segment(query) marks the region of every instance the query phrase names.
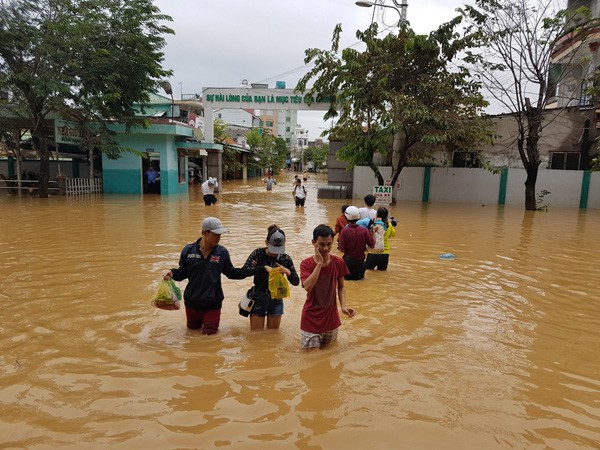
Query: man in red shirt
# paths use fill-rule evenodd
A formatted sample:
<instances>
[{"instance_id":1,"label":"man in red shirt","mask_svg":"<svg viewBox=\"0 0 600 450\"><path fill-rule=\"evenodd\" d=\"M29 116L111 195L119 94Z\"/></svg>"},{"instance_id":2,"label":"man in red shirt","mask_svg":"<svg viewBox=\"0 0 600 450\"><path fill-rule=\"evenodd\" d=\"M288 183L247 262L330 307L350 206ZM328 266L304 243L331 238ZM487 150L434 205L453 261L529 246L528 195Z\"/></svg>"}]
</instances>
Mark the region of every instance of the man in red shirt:
<instances>
[{"instance_id":1,"label":"man in red shirt","mask_svg":"<svg viewBox=\"0 0 600 450\"><path fill-rule=\"evenodd\" d=\"M345 204L341 206L341 210L342 214L336 219L336 222L334 228L334 236L339 234L342 230L348 223L348 221L345 215L345 212L349 205Z\"/></svg>"},{"instance_id":2,"label":"man in red shirt","mask_svg":"<svg viewBox=\"0 0 600 450\"><path fill-rule=\"evenodd\" d=\"M333 231L329 226L322 224L314 228L312 242L315 251L314 255L302 261L300 267L300 276L302 285L307 292L307 298L303 308L301 320L301 342L302 348L319 348L332 342L337 339L338 329L341 324L337 307L336 297L339 298L341 312L352 318L356 312L352 309L346 307L346 296L344 284L344 276L349 272L342 258L330 254L333 243Z\"/></svg>"},{"instance_id":3,"label":"man in red shirt","mask_svg":"<svg viewBox=\"0 0 600 450\"><path fill-rule=\"evenodd\" d=\"M360 218L360 214L358 208L354 206L350 206L345 210L345 215L349 223L341 232L338 239L338 249L344 253L343 259L349 269L349 274L345 276L345 280L359 280L364 278L366 268L365 263L365 255L366 247L373 247L375 243L373 235L367 228L360 226L356 223Z\"/></svg>"}]
</instances>

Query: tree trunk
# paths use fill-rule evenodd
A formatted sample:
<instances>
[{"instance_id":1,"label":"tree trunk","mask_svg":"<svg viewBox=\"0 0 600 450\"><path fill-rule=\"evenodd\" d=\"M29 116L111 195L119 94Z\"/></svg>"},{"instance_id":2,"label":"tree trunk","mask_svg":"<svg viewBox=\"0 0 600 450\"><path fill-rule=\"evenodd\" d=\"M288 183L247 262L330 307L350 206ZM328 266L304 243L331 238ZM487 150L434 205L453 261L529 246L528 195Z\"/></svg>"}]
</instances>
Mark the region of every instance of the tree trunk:
<instances>
[{"instance_id":1,"label":"tree trunk","mask_svg":"<svg viewBox=\"0 0 600 450\"><path fill-rule=\"evenodd\" d=\"M20 140L21 136L20 133L20 129L16 129L14 137L15 137L16 153L16 166L17 180L18 196L22 196L22 166L21 162L22 160L20 144Z\"/></svg>"},{"instance_id":2,"label":"tree trunk","mask_svg":"<svg viewBox=\"0 0 600 450\"><path fill-rule=\"evenodd\" d=\"M379 186L384 184L384 180L383 177L380 172L378 167L374 164L371 162L369 165L369 166L373 172L378 181Z\"/></svg>"},{"instance_id":3,"label":"tree trunk","mask_svg":"<svg viewBox=\"0 0 600 450\"><path fill-rule=\"evenodd\" d=\"M402 136L401 132L396 132L394 135L392 147L392 167L394 168L398 166L400 157L400 153L402 141Z\"/></svg>"},{"instance_id":4,"label":"tree trunk","mask_svg":"<svg viewBox=\"0 0 600 450\"><path fill-rule=\"evenodd\" d=\"M534 167L527 169L527 177L525 183L525 209L531 211L537 210L536 197L536 186L538 171L538 167L536 164Z\"/></svg>"},{"instance_id":5,"label":"tree trunk","mask_svg":"<svg viewBox=\"0 0 600 450\"><path fill-rule=\"evenodd\" d=\"M49 170L50 172L50 157L47 146L47 141L44 139L40 139L40 147L39 151L40 157L40 175L38 189L38 193L40 198L48 198Z\"/></svg>"},{"instance_id":6,"label":"tree trunk","mask_svg":"<svg viewBox=\"0 0 600 450\"><path fill-rule=\"evenodd\" d=\"M89 165L89 177L90 179L94 178L94 166L93 149L93 145L90 145L89 152L88 151Z\"/></svg>"},{"instance_id":7,"label":"tree trunk","mask_svg":"<svg viewBox=\"0 0 600 450\"><path fill-rule=\"evenodd\" d=\"M536 185L538 172L540 163L538 143L539 143L541 126L543 118L541 109L532 107L529 98L525 98L526 108L526 131L525 144L526 158L523 159L522 150L523 141L519 142L519 148L525 169L527 173L525 184L526 189L525 194L525 206L526 210L533 211L537 210L536 197Z\"/></svg>"}]
</instances>

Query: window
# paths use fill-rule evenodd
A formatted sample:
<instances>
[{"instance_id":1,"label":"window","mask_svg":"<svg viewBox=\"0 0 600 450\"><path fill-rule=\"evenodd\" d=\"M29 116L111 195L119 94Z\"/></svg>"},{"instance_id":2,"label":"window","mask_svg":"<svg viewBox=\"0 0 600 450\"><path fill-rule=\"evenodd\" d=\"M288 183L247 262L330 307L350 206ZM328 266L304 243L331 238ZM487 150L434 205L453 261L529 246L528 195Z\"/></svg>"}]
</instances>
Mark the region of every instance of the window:
<instances>
[{"instance_id":1,"label":"window","mask_svg":"<svg viewBox=\"0 0 600 450\"><path fill-rule=\"evenodd\" d=\"M286 132L290 132L290 127L286 127Z\"/></svg>"},{"instance_id":2,"label":"window","mask_svg":"<svg viewBox=\"0 0 600 450\"><path fill-rule=\"evenodd\" d=\"M561 77L563 75L562 70L562 66L559 64L552 64L550 67L548 77L548 84L547 91L550 98L555 98L558 94L558 84Z\"/></svg>"},{"instance_id":3,"label":"window","mask_svg":"<svg viewBox=\"0 0 600 450\"><path fill-rule=\"evenodd\" d=\"M476 152L455 151L453 154L452 163L452 167L480 168L482 165L478 153Z\"/></svg>"},{"instance_id":4,"label":"window","mask_svg":"<svg viewBox=\"0 0 600 450\"><path fill-rule=\"evenodd\" d=\"M551 152L551 161L550 168L558 170L579 170L580 153L576 152Z\"/></svg>"},{"instance_id":5,"label":"window","mask_svg":"<svg viewBox=\"0 0 600 450\"><path fill-rule=\"evenodd\" d=\"M273 126L273 121L271 121L267 120L266 123L266 127L268 127L272 128Z\"/></svg>"},{"instance_id":6,"label":"window","mask_svg":"<svg viewBox=\"0 0 600 450\"><path fill-rule=\"evenodd\" d=\"M292 140L288 137L285 138L286 143L288 143L288 145L291 141Z\"/></svg>"},{"instance_id":7,"label":"window","mask_svg":"<svg viewBox=\"0 0 600 450\"><path fill-rule=\"evenodd\" d=\"M286 118L286 122L291 122L291 118L289 116L287 117Z\"/></svg>"}]
</instances>

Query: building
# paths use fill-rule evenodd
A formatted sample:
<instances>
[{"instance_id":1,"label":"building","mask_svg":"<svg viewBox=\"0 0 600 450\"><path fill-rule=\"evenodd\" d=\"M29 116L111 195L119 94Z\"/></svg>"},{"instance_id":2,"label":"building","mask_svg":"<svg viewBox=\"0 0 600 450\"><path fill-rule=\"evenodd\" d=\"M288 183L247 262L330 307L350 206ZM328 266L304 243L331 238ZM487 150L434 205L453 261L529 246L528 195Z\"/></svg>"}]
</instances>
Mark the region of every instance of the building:
<instances>
[{"instance_id":1,"label":"building","mask_svg":"<svg viewBox=\"0 0 600 450\"><path fill-rule=\"evenodd\" d=\"M113 193L139 194L145 192L145 170L151 165L160 172L160 194L165 195L188 193L189 185L188 158L194 158L195 164L199 165L203 179L210 177L222 180L222 158L223 146L219 144L202 142L204 121L200 115L201 104L196 105L195 112L188 104L186 110L184 102L175 103L172 99L151 93L149 105L139 110L138 115L147 119L150 125L146 128L142 127L133 127L128 131L120 124L111 125L111 129L117 133L116 139L123 146L144 154L144 158L135 153L122 153L119 159L111 160L104 153L102 157L104 193Z\"/></svg>"},{"instance_id":2,"label":"building","mask_svg":"<svg viewBox=\"0 0 600 450\"><path fill-rule=\"evenodd\" d=\"M223 145L202 142L204 124L199 100L196 104L176 103L173 99L156 94L150 94L149 104L138 108L136 116L145 120L147 126L133 126L127 130L124 124L111 123L106 126L115 133L113 137L126 151L120 153L118 159L111 159L103 152L96 158L92 158L95 177L102 178L104 193L127 194L141 194L147 192L145 174L147 169L152 166L160 172L160 188L158 193L165 195L187 193L189 178L188 166L189 158L194 158L200 165L204 177L210 176L221 179ZM48 127L55 130L48 150L55 153L56 163L51 164L51 174L65 174L73 177L86 176L86 172L80 173L79 166L82 159L90 164L89 152L81 147L81 130L78 124L52 113L46 118ZM10 109L6 108L3 113L15 129L30 130L31 124L19 117L10 115ZM13 163L9 158L6 165L0 163L0 171L19 172L20 160ZM59 164L59 154L63 157L67 154L77 155L77 161L72 157L72 164ZM100 154L101 149L93 152Z\"/></svg>"},{"instance_id":3,"label":"building","mask_svg":"<svg viewBox=\"0 0 600 450\"><path fill-rule=\"evenodd\" d=\"M308 130L302 128L300 124L296 124L296 126L293 133L291 151L291 155L292 169L294 170L301 171L305 169L304 164L304 152L308 147Z\"/></svg>"},{"instance_id":4,"label":"building","mask_svg":"<svg viewBox=\"0 0 600 450\"><path fill-rule=\"evenodd\" d=\"M590 87L598 84L596 72L600 66L600 55L598 51L600 44L600 29L594 24L588 25L578 28L586 18L577 14L577 10L582 7L588 8L593 18L600 18L600 2L596 0L568 0L567 12L574 15L570 26L571 30L558 39L551 54L551 79L554 83L555 97L551 103L557 107L591 107L594 102L588 90Z\"/></svg>"}]
</instances>

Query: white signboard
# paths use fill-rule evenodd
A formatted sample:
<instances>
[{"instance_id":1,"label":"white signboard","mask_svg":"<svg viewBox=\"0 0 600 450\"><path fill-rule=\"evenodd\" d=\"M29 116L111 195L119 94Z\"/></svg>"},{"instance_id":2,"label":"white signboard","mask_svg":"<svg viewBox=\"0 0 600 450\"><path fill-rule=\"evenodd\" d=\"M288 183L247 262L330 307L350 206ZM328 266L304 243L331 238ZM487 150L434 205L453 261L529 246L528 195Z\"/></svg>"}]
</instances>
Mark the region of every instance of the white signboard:
<instances>
[{"instance_id":1,"label":"white signboard","mask_svg":"<svg viewBox=\"0 0 600 450\"><path fill-rule=\"evenodd\" d=\"M390 205L392 202L393 186L386 186L374 185L373 188L373 194L376 199L376 204L385 205Z\"/></svg>"},{"instance_id":2,"label":"white signboard","mask_svg":"<svg viewBox=\"0 0 600 450\"><path fill-rule=\"evenodd\" d=\"M82 139L82 131L77 123L63 120L55 119L55 139L56 143L73 144L77 145L81 143Z\"/></svg>"}]
</instances>

